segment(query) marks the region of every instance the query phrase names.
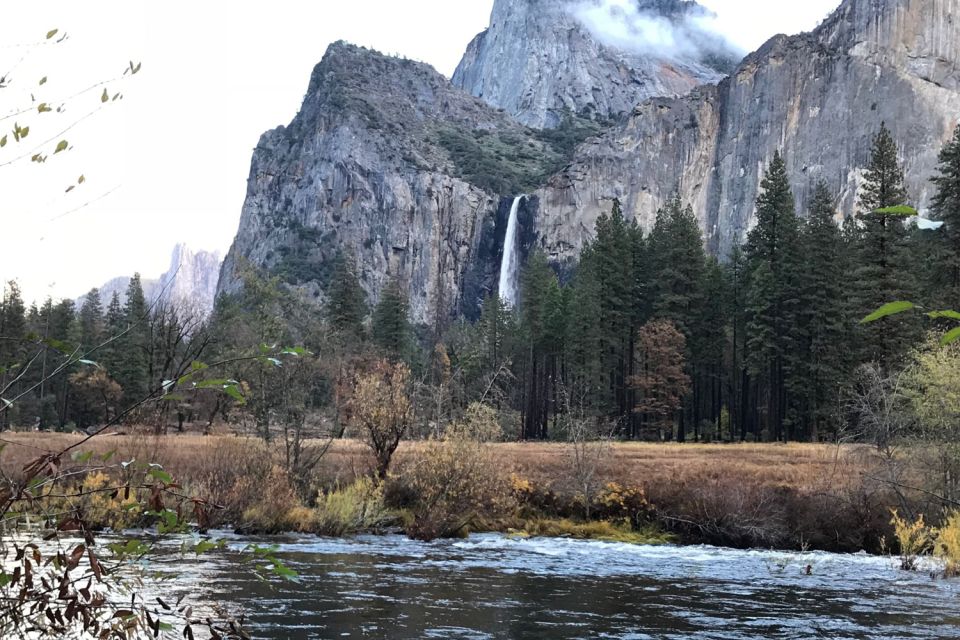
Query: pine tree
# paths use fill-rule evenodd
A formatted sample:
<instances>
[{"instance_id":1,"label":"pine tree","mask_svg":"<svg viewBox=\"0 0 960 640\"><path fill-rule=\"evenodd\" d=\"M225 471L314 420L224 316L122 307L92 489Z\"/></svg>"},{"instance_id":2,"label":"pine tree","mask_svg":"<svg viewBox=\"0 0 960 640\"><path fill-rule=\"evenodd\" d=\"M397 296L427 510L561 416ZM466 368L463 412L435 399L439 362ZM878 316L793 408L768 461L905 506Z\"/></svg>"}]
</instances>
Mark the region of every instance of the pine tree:
<instances>
[{"instance_id":1,"label":"pine tree","mask_svg":"<svg viewBox=\"0 0 960 640\"><path fill-rule=\"evenodd\" d=\"M367 313L365 295L356 272L354 256L350 253L346 252L338 255L335 264L333 275L327 291L326 316L327 321L332 328L346 338L359 341L363 339L364 331L363 323Z\"/></svg>"},{"instance_id":2,"label":"pine tree","mask_svg":"<svg viewBox=\"0 0 960 640\"><path fill-rule=\"evenodd\" d=\"M588 245L581 254L581 259L574 278L566 293L566 307L569 311L568 316L564 358L566 369L566 395L565 402L584 414L597 416L609 409L607 401L607 387L604 374L602 329L597 320L601 302L601 289L595 262L592 258L592 250Z\"/></svg>"},{"instance_id":3,"label":"pine tree","mask_svg":"<svg viewBox=\"0 0 960 640\"><path fill-rule=\"evenodd\" d=\"M836 213L834 198L825 183L821 182L816 187L806 223L803 227L800 242L800 250L805 266L801 271L800 305L794 321L803 333L803 342L792 380L791 396L803 399L801 420L810 439L815 441L832 422L836 415L840 385L846 380L846 359L843 353L847 350L850 321L844 317L844 302L847 297L844 263L844 245L840 230L834 220Z\"/></svg>"},{"instance_id":4,"label":"pine tree","mask_svg":"<svg viewBox=\"0 0 960 640\"><path fill-rule=\"evenodd\" d=\"M117 340L118 351L116 363L118 368L114 377L121 386L128 403L139 401L146 396L151 382L148 378L148 371L150 351L150 344L148 328L149 310L144 294L139 273L134 275L129 282L126 292L126 301L123 308L122 327Z\"/></svg>"},{"instance_id":5,"label":"pine tree","mask_svg":"<svg viewBox=\"0 0 960 640\"><path fill-rule=\"evenodd\" d=\"M955 129L953 137L942 149L939 156L938 174L931 179L937 190L931 204L931 210L937 219L944 222L943 241L943 255L939 269L941 276L937 283L944 293L941 299L937 301L940 306L960 310L960 125Z\"/></svg>"},{"instance_id":6,"label":"pine tree","mask_svg":"<svg viewBox=\"0 0 960 640\"><path fill-rule=\"evenodd\" d=\"M702 331L707 322L717 323L717 318L705 319L704 290L706 259L700 227L690 205L685 206L677 194L657 214L657 220L649 239L650 287L652 300L653 318L668 320L684 335L686 352L684 356L688 375L694 380L693 387L694 394L686 398L677 431L677 441L686 441L687 424L692 422L695 438L699 433L702 392L709 384L708 366L700 356L700 352L705 352L708 338Z\"/></svg>"},{"instance_id":7,"label":"pine tree","mask_svg":"<svg viewBox=\"0 0 960 640\"><path fill-rule=\"evenodd\" d=\"M372 340L394 361L410 360L412 354L412 328L409 321L409 311L408 298L399 278L394 276L387 284L382 291L380 300L374 311L372 319Z\"/></svg>"},{"instance_id":8,"label":"pine tree","mask_svg":"<svg viewBox=\"0 0 960 640\"><path fill-rule=\"evenodd\" d=\"M688 341L693 338L694 313L703 303L703 283L706 261L702 233L691 206L684 206L678 194L658 212L657 219L649 243L653 316L671 321L685 336Z\"/></svg>"},{"instance_id":9,"label":"pine tree","mask_svg":"<svg viewBox=\"0 0 960 640\"><path fill-rule=\"evenodd\" d=\"M0 343L0 389L5 389L14 382L20 373L18 367L23 366L26 354L23 341L27 334L26 310L17 282L12 280L7 283L0 309L0 337L4 338ZM9 406L10 398L15 398L23 387L19 384L7 389L5 394L7 402L0 401L0 425L5 429L12 425L22 412L20 406Z\"/></svg>"},{"instance_id":10,"label":"pine tree","mask_svg":"<svg viewBox=\"0 0 960 640\"><path fill-rule=\"evenodd\" d=\"M794 277L798 268L796 250L798 231L794 197L790 186L785 161L777 151L761 183L761 192L757 201L757 224L749 233L746 248L746 253L749 266L750 287L747 299L747 361L751 375L758 383L757 390L766 397L766 419L769 436L778 440L789 436L784 429L787 417L786 377L788 366L786 360L796 340L790 332L798 327L790 321L791 307L795 304ZM759 394L753 394L756 402Z\"/></svg>"},{"instance_id":11,"label":"pine tree","mask_svg":"<svg viewBox=\"0 0 960 640\"><path fill-rule=\"evenodd\" d=\"M81 307L79 320L80 326L80 342L84 350L88 350L100 345L104 337L104 322L102 305L99 289L93 288L86 294L83 306Z\"/></svg>"},{"instance_id":12,"label":"pine tree","mask_svg":"<svg viewBox=\"0 0 960 640\"><path fill-rule=\"evenodd\" d=\"M596 304L593 322L597 324L597 336L599 343L600 368L604 379L597 400L597 406L619 422L622 427L632 414L627 378L631 369L634 322L638 302L634 299L636 280L634 269L637 249L635 243L637 232L625 221L618 201L614 201L610 215L601 215L596 224L596 238L582 251L580 268L589 271Z\"/></svg>"},{"instance_id":13,"label":"pine tree","mask_svg":"<svg viewBox=\"0 0 960 640\"><path fill-rule=\"evenodd\" d=\"M521 278L521 330L526 347L523 364L524 380L524 437L530 439L547 439L550 415L556 415L558 402L556 382L559 374L558 358L563 352L564 325L563 300L558 281L545 256L537 250L529 257Z\"/></svg>"},{"instance_id":14,"label":"pine tree","mask_svg":"<svg viewBox=\"0 0 960 640\"><path fill-rule=\"evenodd\" d=\"M859 263L855 276L858 284L856 295L859 319L889 302L913 299L916 289L908 240L909 234L901 217L877 212L881 209L908 204L903 171L899 162L896 144L889 130L883 123L879 133L875 136L869 165L865 173L865 181L860 198L858 220L862 228L858 253ZM902 314L873 323L864 329L861 360L875 362L888 371L900 364L918 336L919 324L912 314Z\"/></svg>"}]
</instances>

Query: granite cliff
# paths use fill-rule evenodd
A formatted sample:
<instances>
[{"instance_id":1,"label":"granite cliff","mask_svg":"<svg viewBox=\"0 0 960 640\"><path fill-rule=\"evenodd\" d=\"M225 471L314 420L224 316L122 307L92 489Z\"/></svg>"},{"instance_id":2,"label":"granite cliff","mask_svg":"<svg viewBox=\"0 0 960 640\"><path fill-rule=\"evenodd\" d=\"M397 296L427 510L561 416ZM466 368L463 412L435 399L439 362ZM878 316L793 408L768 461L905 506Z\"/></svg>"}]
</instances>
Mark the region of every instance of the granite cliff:
<instances>
[{"instance_id":1,"label":"granite cliff","mask_svg":"<svg viewBox=\"0 0 960 640\"><path fill-rule=\"evenodd\" d=\"M540 128L558 126L567 112L603 120L630 113L637 104L650 97L683 95L699 85L719 81L743 55L701 24L708 12L696 3L682 0L639 0L633 4L600 0L495 0L489 28L472 40L452 79L453 84L506 111L521 123Z\"/></svg>"},{"instance_id":2,"label":"granite cliff","mask_svg":"<svg viewBox=\"0 0 960 640\"><path fill-rule=\"evenodd\" d=\"M255 150L238 235L222 267L219 292L234 292L241 286L240 267L245 261L280 276L285 283L320 303L335 255L346 250L357 261L363 286L373 303L387 279L397 274L409 285L412 319L423 324L474 312L483 295L496 291L507 220L515 195L530 194L518 209L520 259L533 246L542 246L558 265L572 263L593 232L597 217L619 199L627 216L650 228L660 205L676 191L696 209L710 249L723 256L751 227L762 172L776 150L784 152L800 207L804 208L815 182L823 178L839 196L842 214L852 214L873 135L884 120L899 140L911 196L921 209L929 202L937 152L960 116L960 0L847 0L813 32L790 37L777 35L722 76L724 43L702 36L709 47L672 49L668 57L639 49L621 51L593 33L575 7L604 5L604 0L496 0L489 29L470 45L452 83L427 66L337 42L314 70L301 110L290 124L264 134ZM676 34L692 29L691 12L703 11L695 3L672 0L617 0L669 24Z\"/></svg>"},{"instance_id":3,"label":"granite cliff","mask_svg":"<svg viewBox=\"0 0 960 640\"><path fill-rule=\"evenodd\" d=\"M816 182L822 178L838 196L843 215L853 214L873 135L885 120L900 144L910 195L922 211L933 193L929 182L941 144L950 136L960 114L960 26L959 0L847 0L812 33L775 37L745 59L730 76L714 86L704 86L683 97L652 99L638 106L624 124L577 149L576 160L538 192L537 228L549 253L557 259L574 259L580 246L590 237L596 219L618 197L627 215L650 227L662 202L677 190L699 215L710 249L722 255L743 239L754 221L754 205L763 171L778 148L785 156L800 209L804 210Z\"/></svg>"}]
</instances>

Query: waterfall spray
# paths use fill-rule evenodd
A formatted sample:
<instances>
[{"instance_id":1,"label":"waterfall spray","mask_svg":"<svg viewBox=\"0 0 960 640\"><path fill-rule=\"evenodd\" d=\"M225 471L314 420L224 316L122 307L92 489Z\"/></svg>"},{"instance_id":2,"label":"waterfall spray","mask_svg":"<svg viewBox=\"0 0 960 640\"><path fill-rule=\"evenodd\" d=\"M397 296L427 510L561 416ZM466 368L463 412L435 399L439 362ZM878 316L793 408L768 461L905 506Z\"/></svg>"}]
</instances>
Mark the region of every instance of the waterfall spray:
<instances>
[{"instance_id":1,"label":"waterfall spray","mask_svg":"<svg viewBox=\"0 0 960 640\"><path fill-rule=\"evenodd\" d=\"M504 241L499 283L499 296L508 307L513 308L517 300L517 277L519 260L517 235L519 207L525 196L518 196L513 200Z\"/></svg>"}]
</instances>

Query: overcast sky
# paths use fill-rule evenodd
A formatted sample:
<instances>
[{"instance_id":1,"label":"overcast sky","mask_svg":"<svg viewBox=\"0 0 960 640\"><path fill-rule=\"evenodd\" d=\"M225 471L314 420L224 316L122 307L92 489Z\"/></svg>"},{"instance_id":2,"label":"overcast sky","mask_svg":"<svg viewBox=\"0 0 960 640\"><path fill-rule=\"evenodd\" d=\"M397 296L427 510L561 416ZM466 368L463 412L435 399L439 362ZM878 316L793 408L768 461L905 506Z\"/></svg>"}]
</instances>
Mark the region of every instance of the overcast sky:
<instances>
[{"instance_id":1,"label":"overcast sky","mask_svg":"<svg viewBox=\"0 0 960 640\"><path fill-rule=\"evenodd\" d=\"M211 0L169 0L165 2L48 0L21 4L0 23L0 71L9 81L0 91L0 136L9 135L0 155L0 280L18 279L28 300L77 296L111 278L136 271L153 278L165 271L173 245L184 241L193 248L226 251L237 228L253 148L263 131L289 122L298 109L312 69L330 42L341 39L427 62L449 77L469 40L486 26L493 0L273 0L266 2ZM736 44L751 51L772 35L810 30L840 2L836 0L700 0L718 14L717 26ZM32 127L22 143L13 143L13 124ZM37 114L36 105L45 101L66 111ZM121 76L130 61L143 63L139 74ZM103 81L109 97L121 92L124 99L102 103ZM48 156L43 165L29 161L37 151ZM60 139L68 141L67 151L52 154ZM54 27L60 31L48 41L44 35Z\"/></svg>"}]
</instances>

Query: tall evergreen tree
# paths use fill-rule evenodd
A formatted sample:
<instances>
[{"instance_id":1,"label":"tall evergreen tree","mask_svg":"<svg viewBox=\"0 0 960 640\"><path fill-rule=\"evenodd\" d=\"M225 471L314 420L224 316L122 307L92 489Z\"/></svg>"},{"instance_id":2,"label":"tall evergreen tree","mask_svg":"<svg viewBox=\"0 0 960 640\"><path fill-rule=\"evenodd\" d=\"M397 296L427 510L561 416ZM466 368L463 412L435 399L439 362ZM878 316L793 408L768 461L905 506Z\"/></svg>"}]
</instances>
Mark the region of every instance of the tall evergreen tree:
<instances>
[{"instance_id":1,"label":"tall evergreen tree","mask_svg":"<svg viewBox=\"0 0 960 640\"><path fill-rule=\"evenodd\" d=\"M523 361L524 387L524 437L530 439L547 439L550 416L557 414L557 378L559 374L559 357L563 350L564 319L562 295L556 275L541 252L536 251L529 258L523 272L521 286L521 329L526 348Z\"/></svg>"},{"instance_id":2,"label":"tall evergreen tree","mask_svg":"<svg viewBox=\"0 0 960 640\"><path fill-rule=\"evenodd\" d=\"M98 346L104 339L104 323L102 303L99 289L93 288L86 294L79 318L80 330L80 342L85 351Z\"/></svg>"},{"instance_id":3,"label":"tall evergreen tree","mask_svg":"<svg viewBox=\"0 0 960 640\"><path fill-rule=\"evenodd\" d=\"M939 288L944 291L942 299L935 301L941 306L960 310L960 125L955 130L952 139L944 146L939 155L938 174L931 179L937 190L931 204L931 209L937 219L944 222L942 257L940 261Z\"/></svg>"},{"instance_id":4,"label":"tall evergreen tree","mask_svg":"<svg viewBox=\"0 0 960 640\"><path fill-rule=\"evenodd\" d=\"M363 322L367 314L367 309L365 295L356 272L355 260L351 252L342 252L337 257L332 277L327 291L326 318L331 328L349 339L358 340L362 339L364 332Z\"/></svg>"},{"instance_id":5,"label":"tall evergreen tree","mask_svg":"<svg viewBox=\"0 0 960 640\"><path fill-rule=\"evenodd\" d=\"M123 389L125 399L131 404L143 399L146 395L152 381L148 380L148 374L150 351L150 341L148 325L150 311L143 290L140 275L135 273L129 282L126 292L126 301L123 308L122 330L117 341L119 352L117 360L118 367L115 378Z\"/></svg>"},{"instance_id":6,"label":"tall evergreen tree","mask_svg":"<svg viewBox=\"0 0 960 640\"><path fill-rule=\"evenodd\" d=\"M798 229L794 197L790 186L785 163L780 153L776 152L761 183L761 192L757 201L757 223L748 236L746 252L750 273L747 321L747 360L752 376L758 384L752 400L757 401L762 394L766 401L766 422L769 437L779 440L789 436L784 428L787 416L786 377L789 365L787 359L795 345L795 337L789 333L797 327L790 322L791 307L795 302L793 286L795 273L798 268L796 252Z\"/></svg>"},{"instance_id":7,"label":"tall evergreen tree","mask_svg":"<svg viewBox=\"0 0 960 640\"><path fill-rule=\"evenodd\" d=\"M909 245L909 233L900 216L883 213L878 210L909 204L896 144L888 128L883 124L874 139L870 162L864 175L865 181L860 197L858 220L861 226L858 267L856 271L858 316L862 318L888 302L912 299L916 291ZM875 362L886 369L898 366L918 336L919 326L916 318L908 314L885 318L864 328L861 360Z\"/></svg>"},{"instance_id":8,"label":"tall evergreen tree","mask_svg":"<svg viewBox=\"0 0 960 640\"><path fill-rule=\"evenodd\" d=\"M703 321L706 313L704 292L706 260L701 231L692 208L683 204L677 194L660 210L648 243L653 318L670 321L685 337L685 361L688 375L694 380L695 395L684 399L684 409L679 415L677 439L685 442L688 422L692 424L696 436L701 418L698 392L702 389L707 375L703 360L697 352L705 350L713 336L705 336L702 331L707 325ZM717 318L706 320L717 323Z\"/></svg>"},{"instance_id":9,"label":"tall evergreen tree","mask_svg":"<svg viewBox=\"0 0 960 640\"><path fill-rule=\"evenodd\" d=\"M408 298L399 277L392 277L382 291L380 300L373 313L372 322L372 339L393 361L408 360L412 354L412 328L409 321L409 309Z\"/></svg>"},{"instance_id":10,"label":"tall evergreen tree","mask_svg":"<svg viewBox=\"0 0 960 640\"><path fill-rule=\"evenodd\" d=\"M18 367L25 365L26 350L23 341L27 334L26 310L17 281L12 280L7 283L0 308L0 343L0 389L6 388L14 382L20 373ZM0 399L0 425L5 429L12 425L21 412L19 406L9 406ZM23 385L16 385L6 390L6 395L13 399L20 391Z\"/></svg>"},{"instance_id":11,"label":"tall evergreen tree","mask_svg":"<svg viewBox=\"0 0 960 640\"><path fill-rule=\"evenodd\" d=\"M815 441L835 419L840 385L846 378L847 359L844 354L847 350L850 322L844 315L844 302L847 298L846 273L844 266L844 246L840 231L834 220L836 213L833 196L823 181L816 186L806 223L803 228L800 241L800 250L805 266L801 271L800 306L793 320L802 334L803 342L792 380L791 396L802 399L801 412L806 436Z\"/></svg>"}]
</instances>

